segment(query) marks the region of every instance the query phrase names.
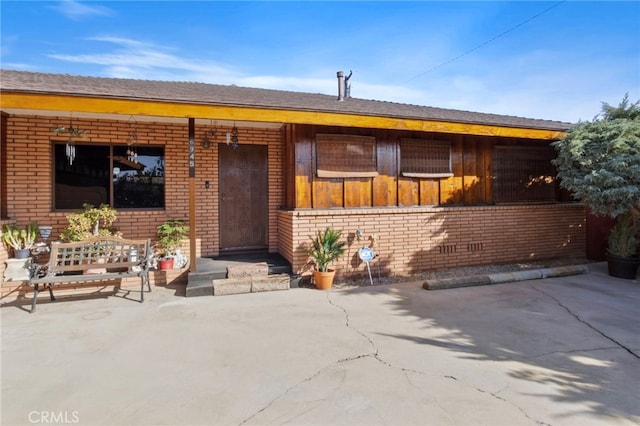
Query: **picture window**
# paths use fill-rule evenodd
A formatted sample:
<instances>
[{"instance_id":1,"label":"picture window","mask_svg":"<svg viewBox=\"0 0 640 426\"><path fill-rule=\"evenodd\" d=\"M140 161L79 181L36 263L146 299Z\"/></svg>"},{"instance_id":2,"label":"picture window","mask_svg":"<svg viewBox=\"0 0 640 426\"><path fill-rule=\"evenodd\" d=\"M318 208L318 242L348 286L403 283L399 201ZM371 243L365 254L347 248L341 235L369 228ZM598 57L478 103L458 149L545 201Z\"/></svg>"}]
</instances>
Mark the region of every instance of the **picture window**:
<instances>
[{"instance_id":1,"label":"picture window","mask_svg":"<svg viewBox=\"0 0 640 426\"><path fill-rule=\"evenodd\" d=\"M54 143L54 210L82 209L84 204L91 204L95 206L106 204L118 209L164 208L165 204L164 147L136 147L134 158L128 146L90 145L75 144L75 156L71 162L67 154L67 143Z\"/></svg>"}]
</instances>

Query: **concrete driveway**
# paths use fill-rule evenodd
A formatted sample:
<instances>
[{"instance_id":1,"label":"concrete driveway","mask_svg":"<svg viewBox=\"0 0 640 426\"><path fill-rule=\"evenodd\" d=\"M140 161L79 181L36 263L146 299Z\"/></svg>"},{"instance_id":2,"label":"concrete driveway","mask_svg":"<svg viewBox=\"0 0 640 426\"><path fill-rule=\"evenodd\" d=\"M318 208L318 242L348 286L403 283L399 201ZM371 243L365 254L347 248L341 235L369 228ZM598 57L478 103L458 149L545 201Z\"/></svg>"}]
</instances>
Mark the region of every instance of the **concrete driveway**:
<instances>
[{"instance_id":1,"label":"concrete driveway","mask_svg":"<svg viewBox=\"0 0 640 426\"><path fill-rule=\"evenodd\" d=\"M285 291L231 296L184 298L167 288L155 288L144 304L119 296L38 304L38 312L31 316L17 305L2 308L2 425L54 424L103 425L409 425L538 425L639 424L640 416L640 282L608 277L605 264L592 264L590 274L489 286L433 291L422 290L420 282L334 290L327 292L302 288Z\"/></svg>"}]
</instances>

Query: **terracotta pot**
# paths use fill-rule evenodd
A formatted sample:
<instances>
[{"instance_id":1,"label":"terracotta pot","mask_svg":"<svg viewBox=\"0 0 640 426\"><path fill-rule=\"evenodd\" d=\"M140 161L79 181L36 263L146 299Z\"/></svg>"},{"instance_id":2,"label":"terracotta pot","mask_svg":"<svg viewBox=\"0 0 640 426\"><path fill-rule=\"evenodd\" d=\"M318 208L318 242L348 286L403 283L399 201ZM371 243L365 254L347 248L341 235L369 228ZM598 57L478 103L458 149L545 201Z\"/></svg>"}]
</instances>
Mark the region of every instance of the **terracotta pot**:
<instances>
[{"instance_id":1,"label":"terracotta pot","mask_svg":"<svg viewBox=\"0 0 640 426\"><path fill-rule=\"evenodd\" d=\"M616 256L607 253L606 258L608 265L608 271L611 276L624 279L635 279L638 271L638 256L635 256L627 258Z\"/></svg>"},{"instance_id":2,"label":"terracotta pot","mask_svg":"<svg viewBox=\"0 0 640 426\"><path fill-rule=\"evenodd\" d=\"M169 270L173 269L174 265L174 259L172 258L168 258L166 259L158 260L158 269L161 270Z\"/></svg>"},{"instance_id":3,"label":"terracotta pot","mask_svg":"<svg viewBox=\"0 0 640 426\"><path fill-rule=\"evenodd\" d=\"M328 290L332 289L335 274L335 270L329 268L327 272L323 272L314 270L314 282L317 289L324 290Z\"/></svg>"}]
</instances>

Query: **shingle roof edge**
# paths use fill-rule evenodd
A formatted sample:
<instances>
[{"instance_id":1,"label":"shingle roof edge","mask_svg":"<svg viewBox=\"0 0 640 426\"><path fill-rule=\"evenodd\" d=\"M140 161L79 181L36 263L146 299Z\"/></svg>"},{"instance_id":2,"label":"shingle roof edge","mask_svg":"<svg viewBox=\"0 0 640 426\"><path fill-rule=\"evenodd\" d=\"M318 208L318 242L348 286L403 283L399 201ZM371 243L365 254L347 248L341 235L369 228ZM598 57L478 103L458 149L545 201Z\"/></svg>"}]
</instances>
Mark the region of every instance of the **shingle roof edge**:
<instances>
[{"instance_id":1,"label":"shingle roof edge","mask_svg":"<svg viewBox=\"0 0 640 426\"><path fill-rule=\"evenodd\" d=\"M487 125L560 131L567 131L574 124L558 121L535 119L505 115L449 109L384 101L355 98L348 98L343 101L338 101L337 96L280 90L221 85L208 83L181 81L165 81L86 76L25 71L0 70L0 90L16 92L84 96L103 98L156 101L291 110L360 115Z\"/></svg>"}]
</instances>

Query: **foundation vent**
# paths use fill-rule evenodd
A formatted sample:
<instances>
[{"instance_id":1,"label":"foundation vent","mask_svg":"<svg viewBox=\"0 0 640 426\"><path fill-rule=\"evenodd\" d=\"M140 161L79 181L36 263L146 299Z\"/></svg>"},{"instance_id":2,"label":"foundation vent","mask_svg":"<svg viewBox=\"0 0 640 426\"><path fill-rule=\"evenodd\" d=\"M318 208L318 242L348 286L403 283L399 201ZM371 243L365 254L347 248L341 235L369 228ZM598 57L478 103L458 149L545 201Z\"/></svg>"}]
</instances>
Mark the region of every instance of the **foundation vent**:
<instances>
[{"instance_id":1,"label":"foundation vent","mask_svg":"<svg viewBox=\"0 0 640 426\"><path fill-rule=\"evenodd\" d=\"M479 242L481 243L468 243L467 246L467 251L472 252L479 252L484 250L483 243Z\"/></svg>"},{"instance_id":2,"label":"foundation vent","mask_svg":"<svg viewBox=\"0 0 640 426\"><path fill-rule=\"evenodd\" d=\"M438 247L439 253L442 254L449 254L456 253L457 251L457 246L454 244L443 244L439 246Z\"/></svg>"}]
</instances>

